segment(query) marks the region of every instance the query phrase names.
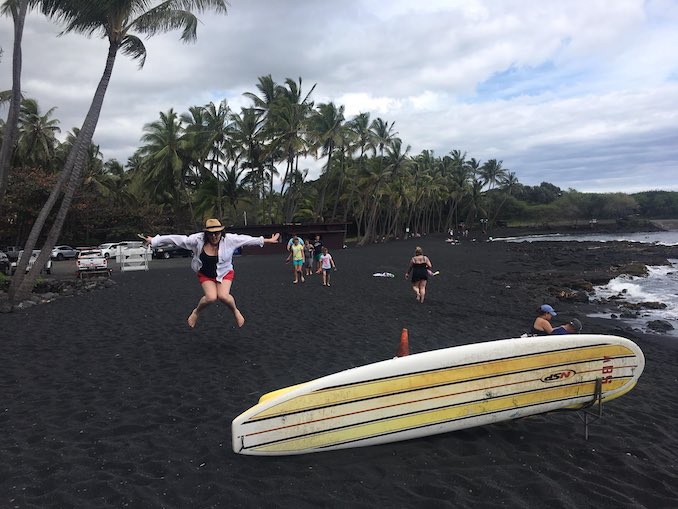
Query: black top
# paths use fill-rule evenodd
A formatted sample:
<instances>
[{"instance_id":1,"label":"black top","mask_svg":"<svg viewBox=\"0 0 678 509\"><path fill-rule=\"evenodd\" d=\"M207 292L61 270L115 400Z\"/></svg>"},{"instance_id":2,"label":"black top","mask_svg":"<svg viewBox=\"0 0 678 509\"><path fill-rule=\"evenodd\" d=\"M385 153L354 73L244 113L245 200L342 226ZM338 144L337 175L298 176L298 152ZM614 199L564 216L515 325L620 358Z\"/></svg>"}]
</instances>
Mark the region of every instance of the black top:
<instances>
[{"instance_id":1,"label":"black top","mask_svg":"<svg viewBox=\"0 0 678 509\"><path fill-rule=\"evenodd\" d=\"M422 280L428 280L428 274L427 263L426 262L422 263L412 263L412 283Z\"/></svg>"},{"instance_id":2,"label":"black top","mask_svg":"<svg viewBox=\"0 0 678 509\"><path fill-rule=\"evenodd\" d=\"M212 278L217 278L217 273L216 269L217 265L218 257L217 255L212 256L205 253L204 249L200 254L200 260L202 264L200 271L204 276Z\"/></svg>"},{"instance_id":3,"label":"black top","mask_svg":"<svg viewBox=\"0 0 678 509\"><path fill-rule=\"evenodd\" d=\"M322 250L323 244L321 240L314 240L312 244L314 249L314 255L317 257L321 255L322 255Z\"/></svg>"}]
</instances>

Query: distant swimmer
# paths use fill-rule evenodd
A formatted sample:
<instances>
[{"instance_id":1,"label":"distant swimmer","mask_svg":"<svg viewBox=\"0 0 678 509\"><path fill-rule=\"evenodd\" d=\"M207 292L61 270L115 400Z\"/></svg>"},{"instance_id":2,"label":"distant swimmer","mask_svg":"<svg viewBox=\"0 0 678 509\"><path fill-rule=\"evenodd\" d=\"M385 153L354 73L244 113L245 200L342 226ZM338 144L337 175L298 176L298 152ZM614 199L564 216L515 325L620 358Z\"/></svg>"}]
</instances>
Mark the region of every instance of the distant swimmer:
<instances>
[{"instance_id":1,"label":"distant swimmer","mask_svg":"<svg viewBox=\"0 0 678 509\"><path fill-rule=\"evenodd\" d=\"M235 299L230 293L231 286L234 278L234 271L232 260L234 250L247 245L257 245L261 247L266 243L277 243L280 235L277 233L268 238L228 233L224 233L225 228L218 219L206 219L204 231L188 235L157 235L153 237L145 236L145 242L153 247L165 243L171 243L179 247L191 250L193 254L191 265L197 276L204 293L197 306L190 314L187 321L191 328L195 327L200 313L211 304L219 300L225 304L233 313L238 327L243 327L245 319L236 305Z\"/></svg>"}]
</instances>

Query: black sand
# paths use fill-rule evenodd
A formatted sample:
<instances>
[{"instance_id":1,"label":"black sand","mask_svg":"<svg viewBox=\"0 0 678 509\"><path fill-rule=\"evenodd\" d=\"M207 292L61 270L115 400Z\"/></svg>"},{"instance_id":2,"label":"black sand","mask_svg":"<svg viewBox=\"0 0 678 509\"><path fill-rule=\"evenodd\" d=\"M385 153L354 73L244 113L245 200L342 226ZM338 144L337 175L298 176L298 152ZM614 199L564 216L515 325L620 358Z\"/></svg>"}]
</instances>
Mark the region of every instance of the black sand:
<instances>
[{"instance_id":1,"label":"black sand","mask_svg":"<svg viewBox=\"0 0 678 509\"><path fill-rule=\"evenodd\" d=\"M248 322L239 331L227 309L219 304L204 312L194 331L184 321L202 293L187 262L155 263L149 273L114 273L117 286L0 316L0 507L649 507L675 507L678 500L678 345L676 338L644 335L624 327L620 321L584 318L601 306L555 297L576 280L609 280L629 262L656 263L672 253L663 250L615 243L601 249L588 244L520 244L468 242L453 247L437 237L332 252L338 268L328 289L315 274L296 286L283 256L249 256L236 259L235 297ZM587 332L623 335L639 343L648 363L638 386L631 393L604 406L604 419L591 426L588 442L577 413L551 414L400 443L301 456L268 458L240 456L231 452L230 421L255 403L261 393L395 355L402 327L408 328L412 353L461 344L518 336L530 327L536 307L544 301L553 304L563 319L581 317ZM404 274L410 256L419 243L442 274L431 281L425 304L418 304ZM373 272L394 272L394 279L372 277Z\"/></svg>"}]
</instances>

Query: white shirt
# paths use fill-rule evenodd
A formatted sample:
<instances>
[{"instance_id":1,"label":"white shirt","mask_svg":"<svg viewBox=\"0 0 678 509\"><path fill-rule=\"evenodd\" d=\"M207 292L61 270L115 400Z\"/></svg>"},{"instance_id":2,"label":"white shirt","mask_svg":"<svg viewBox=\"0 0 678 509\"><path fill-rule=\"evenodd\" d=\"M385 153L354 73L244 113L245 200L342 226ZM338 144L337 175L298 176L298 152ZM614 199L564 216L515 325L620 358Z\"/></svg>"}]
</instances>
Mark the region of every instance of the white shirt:
<instances>
[{"instance_id":1,"label":"white shirt","mask_svg":"<svg viewBox=\"0 0 678 509\"><path fill-rule=\"evenodd\" d=\"M264 236L254 237L246 235L223 233L219 243L217 267L217 281L222 282L223 278L229 271L233 269L232 259L233 253L237 248L247 245L258 245L263 248L264 242ZM166 243L171 243L179 247L191 250L194 254L190 265L196 273L200 271L202 264L200 257L204 244L204 232L199 232L188 236L184 235L157 235L152 238L151 246L153 247Z\"/></svg>"}]
</instances>

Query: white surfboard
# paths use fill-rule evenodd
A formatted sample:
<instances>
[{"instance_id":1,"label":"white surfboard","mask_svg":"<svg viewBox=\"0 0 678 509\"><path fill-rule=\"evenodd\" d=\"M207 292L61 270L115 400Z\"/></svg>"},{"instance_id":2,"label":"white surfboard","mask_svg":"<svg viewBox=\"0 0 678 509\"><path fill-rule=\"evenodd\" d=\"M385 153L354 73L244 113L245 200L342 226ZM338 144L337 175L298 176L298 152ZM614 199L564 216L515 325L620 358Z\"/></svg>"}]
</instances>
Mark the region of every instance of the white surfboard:
<instances>
[{"instance_id":1,"label":"white surfboard","mask_svg":"<svg viewBox=\"0 0 678 509\"><path fill-rule=\"evenodd\" d=\"M351 369L265 394L256 405L240 415L232 422L232 446L235 453L255 455L289 455L394 442L538 414L565 408L581 408L594 401L597 383L603 403L622 395L634 387L644 368L644 355L636 344L625 338L603 335L566 335L549 337L516 338L447 348L388 360Z\"/></svg>"}]
</instances>

